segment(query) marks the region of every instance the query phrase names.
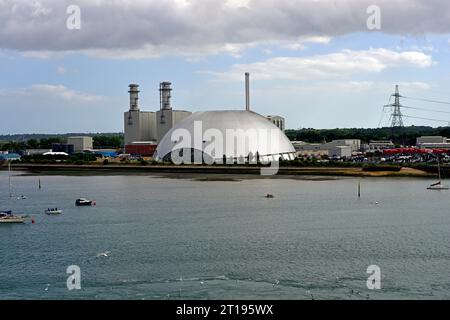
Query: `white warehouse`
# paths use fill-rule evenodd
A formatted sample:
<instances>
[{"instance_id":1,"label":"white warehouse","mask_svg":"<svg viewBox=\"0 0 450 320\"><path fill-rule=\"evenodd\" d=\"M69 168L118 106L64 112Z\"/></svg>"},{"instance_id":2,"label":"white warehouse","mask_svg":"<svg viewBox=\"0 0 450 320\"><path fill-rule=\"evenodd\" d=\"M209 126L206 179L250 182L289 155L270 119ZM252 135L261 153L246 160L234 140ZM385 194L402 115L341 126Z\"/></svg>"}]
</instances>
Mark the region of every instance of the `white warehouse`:
<instances>
[{"instance_id":1,"label":"white warehouse","mask_svg":"<svg viewBox=\"0 0 450 320\"><path fill-rule=\"evenodd\" d=\"M75 146L74 147L74 151L77 152L82 152L86 150L92 150L93 148L93 138L88 136L75 136L71 137L67 137L67 144Z\"/></svg>"}]
</instances>

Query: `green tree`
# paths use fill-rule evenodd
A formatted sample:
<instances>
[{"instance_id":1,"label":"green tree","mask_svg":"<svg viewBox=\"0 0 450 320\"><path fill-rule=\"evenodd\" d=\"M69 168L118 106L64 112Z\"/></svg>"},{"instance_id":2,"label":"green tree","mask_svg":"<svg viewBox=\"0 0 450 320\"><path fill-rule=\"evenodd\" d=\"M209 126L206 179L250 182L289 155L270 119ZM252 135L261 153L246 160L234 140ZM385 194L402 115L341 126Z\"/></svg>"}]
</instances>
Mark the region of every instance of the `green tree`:
<instances>
[{"instance_id":1,"label":"green tree","mask_svg":"<svg viewBox=\"0 0 450 320\"><path fill-rule=\"evenodd\" d=\"M114 149L119 148L123 146L123 137L118 135L99 135L93 137L93 142L94 148L112 148Z\"/></svg>"},{"instance_id":2,"label":"green tree","mask_svg":"<svg viewBox=\"0 0 450 320\"><path fill-rule=\"evenodd\" d=\"M39 144L39 148L44 149L49 149L51 148L53 143L63 143L63 139L59 137L53 137L49 138L46 138L40 139Z\"/></svg>"},{"instance_id":3,"label":"green tree","mask_svg":"<svg viewBox=\"0 0 450 320\"><path fill-rule=\"evenodd\" d=\"M32 149L37 149L39 146L39 141L35 139L29 139L27 142L28 147Z\"/></svg>"}]
</instances>

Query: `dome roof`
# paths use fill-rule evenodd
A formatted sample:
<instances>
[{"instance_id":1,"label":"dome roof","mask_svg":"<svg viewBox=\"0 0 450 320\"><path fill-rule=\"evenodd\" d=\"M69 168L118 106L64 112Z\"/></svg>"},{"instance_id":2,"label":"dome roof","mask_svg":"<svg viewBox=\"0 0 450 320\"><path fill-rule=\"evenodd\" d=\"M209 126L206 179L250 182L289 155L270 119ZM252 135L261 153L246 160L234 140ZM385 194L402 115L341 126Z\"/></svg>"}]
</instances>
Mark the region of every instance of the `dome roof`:
<instances>
[{"instance_id":1,"label":"dome roof","mask_svg":"<svg viewBox=\"0 0 450 320\"><path fill-rule=\"evenodd\" d=\"M160 160L166 158L172 151L190 148L197 151L204 148L200 151L214 159L233 158L246 157L250 154L254 156L258 154L261 160L276 160L281 157L284 159L295 159L295 150L291 143L284 133L270 121L264 117L252 111L240 111L214 111L196 112L178 123L161 139L156 150L155 159ZM182 140L180 133L184 137L187 133L191 137L190 141L183 142L189 145L184 145L179 147ZM217 144L221 143L222 147L211 150L211 144ZM195 137L195 134L200 135L200 138ZM234 146L232 147L228 146L231 142ZM221 135L218 140L217 135Z\"/></svg>"}]
</instances>

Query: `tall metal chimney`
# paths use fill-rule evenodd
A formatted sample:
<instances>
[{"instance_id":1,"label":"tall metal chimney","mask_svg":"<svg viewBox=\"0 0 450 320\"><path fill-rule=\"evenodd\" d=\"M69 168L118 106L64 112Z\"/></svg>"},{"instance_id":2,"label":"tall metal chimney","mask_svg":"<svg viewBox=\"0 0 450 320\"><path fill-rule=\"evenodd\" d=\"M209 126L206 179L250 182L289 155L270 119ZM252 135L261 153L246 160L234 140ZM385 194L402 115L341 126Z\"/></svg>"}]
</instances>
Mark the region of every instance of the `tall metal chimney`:
<instances>
[{"instance_id":1,"label":"tall metal chimney","mask_svg":"<svg viewBox=\"0 0 450 320\"><path fill-rule=\"evenodd\" d=\"M171 83L169 82L161 82L159 92L160 90L160 106L161 110L171 110L171 101L170 103L171 95L171 90L172 92Z\"/></svg>"},{"instance_id":2,"label":"tall metal chimney","mask_svg":"<svg viewBox=\"0 0 450 320\"><path fill-rule=\"evenodd\" d=\"M246 111L250 111L250 75L247 71L245 74L245 91L246 107Z\"/></svg>"},{"instance_id":3,"label":"tall metal chimney","mask_svg":"<svg viewBox=\"0 0 450 320\"><path fill-rule=\"evenodd\" d=\"M139 109L138 101L139 99L139 85L135 84L130 84L129 86L130 102L130 111L138 111Z\"/></svg>"}]
</instances>

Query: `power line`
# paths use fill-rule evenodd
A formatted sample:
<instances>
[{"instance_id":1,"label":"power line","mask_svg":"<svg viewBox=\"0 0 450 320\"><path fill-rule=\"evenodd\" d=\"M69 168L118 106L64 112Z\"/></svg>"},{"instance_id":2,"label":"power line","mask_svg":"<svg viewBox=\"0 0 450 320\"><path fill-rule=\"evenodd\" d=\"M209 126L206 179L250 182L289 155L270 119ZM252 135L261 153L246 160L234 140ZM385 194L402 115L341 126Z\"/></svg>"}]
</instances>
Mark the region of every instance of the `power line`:
<instances>
[{"instance_id":1,"label":"power line","mask_svg":"<svg viewBox=\"0 0 450 320\"><path fill-rule=\"evenodd\" d=\"M450 102L434 100L429 99L415 98L403 96L400 97L407 99L420 101L434 103L450 105Z\"/></svg>"},{"instance_id":2,"label":"power line","mask_svg":"<svg viewBox=\"0 0 450 320\"><path fill-rule=\"evenodd\" d=\"M450 111L445 111L433 109L424 108L418 107L414 107L406 106L402 105L403 108L419 110L424 111L426 111L440 113L450 114Z\"/></svg>"},{"instance_id":3,"label":"power line","mask_svg":"<svg viewBox=\"0 0 450 320\"><path fill-rule=\"evenodd\" d=\"M385 116L386 112L383 110L385 109L383 109L380 120L378 124L378 128L382 127L381 126L381 124Z\"/></svg>"},{"instance_id":4,"label":"power line","mask_svg":"<svg viewBox=\"0 0 450 320\"><path fill-rule=\"evenodd\" d=\"M450 102L428 99L417 98L407 97L399 94L399 90L397 85L396 90L394 94L390 95L389 104L384 106L382 115L379 124L379 128L384 118L386 112L385 109L387 108L391 108L391 114L389 120L391 124L391 128L393 131L397 128L403 129L403 118L407 118L423 120L436 122L447 123L450 127L450 121L448 120L436 119L432 118L404 115L401 110L402 108L422 111L445 114L450 114L450 111L446 111L428 108L421 107L405 106L400 103L400 98L440 104L450 105ZM392 98L395 98L395 102L391 103Z\"/></svg>"},{"instance_id":5,"label":"power line","mask_svg":"<svg viewBox=\"0 0 450 320\"><path fill-rule=\"evenodd\" d=\"M443 120L427 118L411 116L407 115L403 115L403 117L410 118L418 119L423 120L439 122L443 122L448 123L450 124L450 120Z\"/></svg>"}]
</instances>

